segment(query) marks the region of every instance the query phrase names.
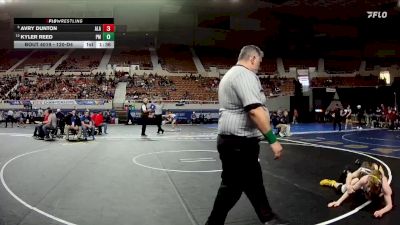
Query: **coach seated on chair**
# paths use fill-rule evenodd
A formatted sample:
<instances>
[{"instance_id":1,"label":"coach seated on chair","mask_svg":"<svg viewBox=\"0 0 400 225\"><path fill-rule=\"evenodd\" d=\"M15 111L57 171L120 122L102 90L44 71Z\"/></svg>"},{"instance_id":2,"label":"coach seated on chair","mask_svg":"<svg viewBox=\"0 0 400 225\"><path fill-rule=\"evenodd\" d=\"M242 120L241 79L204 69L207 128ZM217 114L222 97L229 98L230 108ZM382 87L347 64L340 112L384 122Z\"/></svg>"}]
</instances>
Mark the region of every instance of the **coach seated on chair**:
<instances>
[{"instance_id":1,"label":"coach seated on chair","mask_svg":"<svg viewBox=\"0 0 400 225\"><path fill-rule=\"evenodd\" d=\"M88 134L91 136L92 136L93 140L95 139L94 134L94 124L90 116L88 111L87 110L81 118L82 128L84 139L87 140Z\"/></svg>"},{"instance_id":2,"label":"coach seated on chair","mask_svg":"<svg viewBox=\"0 0 400 225\"><path fill-rule=\"evenodd\" d=\"M68 114L65 118L65 125L66 123L65 130L66 137L67 141L69 138L69 132L70 130L77 133L77 136L80 137L81 135L81 131L80 126L81 128L81 122L80 118L76 115L76 110L73 110L72 112Z\"/></svg>"},{"instance_id":3,"label":"coach seated on chair","mask_svg":"<svg viewBox=\"0 0 400 225\"><path fill-rule=\"evenodd\" d=\"M65 116L60 109L57 109L56 118L57 116L57 127L60 129L61 135L64 135L65 121ZM57 132L56 133L57 135Z\"/></svg>"},{"instance_id":4,"label":"coach seated on chair","mask_svg":"<svg viewBox=\"0 0 400 225\"><path fill-rule=\"evenodd\" d=\"M46 109L44 113L44 117L43 121L39 124L35 126L35 128L34 132L33 137L38 138L44 139L42 138L44 138L43 125L46 125L44 124L48 123L48 118L49 114L48 112L49 108L47 109Z\"/></svg>"},{"instance_id":5,"label":"coach seated on chair","mask_svg":"<svg viewBox=\"0 0 400 225\"><path fill-rule=\"evenodd\" d=\"M53 113L51 109L49 109L47 110L48 114L48 118L47 123L44 124L42 128L45 135L45 139L50 139L50 135L49 137L50 130L56 130L57 128L57 119L55 113Z\"/></svg>"},{"instance_id":6,"label":"coach seated on chair","mask_svg":"<svg viewBox=\"0 0 400 225\"><path fill-rule=\"evenodd\" d=\"M102 112L98 112L95 117L94 121L93 121L95 128L98 128L98 134L101 135L102 133L102 127L104 127L104 131L106 134L107 128L107 123L104 123L104 117Z\"/></svg>"}]
</instances>

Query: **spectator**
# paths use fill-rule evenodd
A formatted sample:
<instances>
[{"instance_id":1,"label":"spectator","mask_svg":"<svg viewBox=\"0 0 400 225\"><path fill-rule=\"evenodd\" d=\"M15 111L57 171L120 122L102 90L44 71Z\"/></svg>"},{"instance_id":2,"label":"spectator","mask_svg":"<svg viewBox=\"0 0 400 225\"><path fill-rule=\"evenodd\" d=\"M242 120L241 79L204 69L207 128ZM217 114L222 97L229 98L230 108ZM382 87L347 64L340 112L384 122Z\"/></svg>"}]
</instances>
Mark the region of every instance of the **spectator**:
<instances>
[{"instance_id":1,"label":"spectator","mask_svg":"<svg viewBox=\"0 0 400 225\"><path fill-rule=\"evenodd\" d=\"M332 114L333 122L333 130L336 130L336 125L339 125L339 131L341 131L341 122L342 118L341 115L340 111L341 113L341 109L338 103L335 107Z\"/></svg>"},{"instance_id":2,"label":"spectator","mask_svg":"<svg viewBox=\"0 0 400 225\"><path fill-rule=\"evenodd\" d=\"M51 109L48 109L48 117L47 121L42 127L43 131L45 135L45 139L50 139L49 134L50 130L52 129L56 129L57 127L57 118L55 114Z\"/></svg>"},{"instance_id":3,"label":"spectator","mask_svg":"<svg viewBox=\"0 0 400 225\"><path fill-rule=\"evenodd\" d=\"M211 123L211 118L212 120L211 116L211 115L212 114L208 113L206 115L206 123Z\"/></svg>"},{"instance_id":4,"label":"spectator","mask_svg":"<svg viewBox=\"0 0 400 225\"><path fill-rule=\"evenodd\" d=\"M94 133L94 128L93 121L96 120L97 116L93 116L94 114L90 113L93 115L91 116L89 116L89 111L85 111L84 116L81 117L81 120L83 135L86 142L88 135L92 136L93 140L95 140ZM93 117L94 119L94 120L92 119Z\"/></svg>"},{"instance_id":5,"label":"spectator","mask_svg":"<svg viewBox=\"0 0 400 225\"><path fill-rule=\"evenodd\" d=\"M298 115L299 117L297 109L294 109L293 114L293 119L292 124L297 124L298 122Z\"/></svg>"},{"instance_id":6,"label":"spectator","mask_svg":"<svg viewBox=\"0 0 400 225\"><path fill-rule=\"evenodd\" d=\"M128 124L131 124L134 122L134 118L133 118L132 114L135 113L135 106L133 105L129 105L128 110L127 108L128 118ZM130 120L130 123L129 122Z\"/></svg>"},{"instance_id":7,"label":"spectator","mask_svg":"<svg viewBox=\"0 0 400 225\"><path fill-rule=\"evenodd\" d=\"M197 123L197 117L195 112L193 112L191 116L191 120L192 124L193 124Z\"/></svg>"},{"instance_id":8,"label":"spectator","mask_svg":"<svg viewBox=\"0 0 400 225\"><path fill-rule=\"evenodd\" d=\"M351 107L349 104L346 109L345 108L343 118L345 118L345 130L347 130L348 125L351 125L352 127L352 117L351 119L352 113Z\"/></svg>"},{"instance_id":9,"label":"spectator","mask_svg":"<svg viewBox=\"0 0 400 225\"><path fill-rule=\"evenodd\" d=\"M60 129L61 135L64 135L65 123L64 119L65 117L65 116L60 109L57 109L56 117L57 119L57 125L58 123L57 127ZM57 135L57 132L56 133Z\"/></svg>"},{"instance_id":10,"label":"spectator","mask_svg":"<svg viewBox=\"0 0 400 225\"><path fill-rule=\"evenodd\" d=\"M361 106L362 105L357 105L356 113L357 117L358 125L357 124L357 129L362 129L362 120L364 117L364 111Z\"/></svg>"},{"instance_id":11,"label":"spectator","mask_svg":"<svg viewBox=\"0 0 400 225\"><path fill-rule=\"evenodd\" d=\"M47 124L49 122L48 118L49 116L49 112L50 108L49 108L44 111L44 118L41 124L37 125L35 128L34 132L33 137L37 137L41 139L43 139L44 138L43 125Z\"/></svg>"},{"instance_id":12,"label":"spectator","mask_svg":"<svg viewBox=\"0 0 400 225\"><path fill-rule=\"evenodd\" d=\"M104 118L102 112L98 112L96 116L95 115L94 126L98 128L98 134L101 135L102 133L102 127L104 127L104 130L106 134L107 128L107 123L104 123Z\"/></svg>"},{"instance_id":13,"label":"spectator","mask_svg":"<svg viewBox=\"0 0 400 225\"><path fill-rule=\"evenodd\" d=\"M43 115L43 111L40 107L38 110L38 114L37 115L38 117L42 117Z\"/></svg>"},{"instance_id":14,"label":"spectator","mask_svg":"<svg viewBox=\"0 0 400 225\"><path fill-rule=\"evenodd\" d=\"M108 109L105 113L105 117L104 115L105 120L103 121L105 121L104 132L105 134L109 134L107 132L108 124L111 124L111 115Z\"/></svg>"},{"instance_id":15,"label":"spectator","mask_svg":"<svg viewBox=\"0 0 400 225\"><path fill-rule=\"evenodd\" d=\"M69 140L69 132L70 130L74 132L76 132L78 138L80 138L81 134L81 122L80 118L76 115L76 110L72 110L72 112L68 114L65 118L65 124L66 124L65 128L66 140Z\"/></svg>"},{"instance_id":16,"label":"spectator","mask_svg":"<svg viewBox=\"0 0 400 225\"><path fill-rule=\"evenodd\" d=\"M389 124L389 128L390 130L394 130L395 128L395 124L397 117L397 115L396 110L392 109L388 111Z\"/></svg>"},{"instance_id":17,"label":"spectator","mask_svg":"<svg viewBox=\"0 0 400 225\"><path fill-rule=\"evenodd\" d=\"M91 110L90 115L91 121L94 122L96 120L97 114L92 111ZM86 110L85 113L90 111L88 110Z\"/></svg>"},{"instance_id":18,"label":"spectator","mask_svg":"<svg viewBox=\"0 0 400 225\"><path fill-rule=\"evenodd\" d=\"M8 123L11 122L11 128L13 128L14 118L14 112L10 109L7 113L6 124L5 128L9 127L8 126Z\"/></svg>"}]
</instances>

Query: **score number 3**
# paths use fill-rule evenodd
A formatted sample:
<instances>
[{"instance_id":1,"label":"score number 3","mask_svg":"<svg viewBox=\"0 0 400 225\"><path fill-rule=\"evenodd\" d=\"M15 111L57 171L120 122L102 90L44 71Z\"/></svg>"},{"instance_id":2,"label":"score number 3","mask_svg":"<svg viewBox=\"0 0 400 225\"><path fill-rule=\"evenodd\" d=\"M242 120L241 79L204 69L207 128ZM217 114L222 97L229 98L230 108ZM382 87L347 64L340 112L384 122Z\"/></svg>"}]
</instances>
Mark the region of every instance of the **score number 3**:
<instances>
[{"instance_id":1,"label":"score number 3","mask_svg":"<svg viewBox=\"0 0 400 225\"><path fill-rule=\"evenodd\" d=\"M114 24L103 24L103 32L114 32L115 31L115 27Z\"/></svg>"}]
</instances>

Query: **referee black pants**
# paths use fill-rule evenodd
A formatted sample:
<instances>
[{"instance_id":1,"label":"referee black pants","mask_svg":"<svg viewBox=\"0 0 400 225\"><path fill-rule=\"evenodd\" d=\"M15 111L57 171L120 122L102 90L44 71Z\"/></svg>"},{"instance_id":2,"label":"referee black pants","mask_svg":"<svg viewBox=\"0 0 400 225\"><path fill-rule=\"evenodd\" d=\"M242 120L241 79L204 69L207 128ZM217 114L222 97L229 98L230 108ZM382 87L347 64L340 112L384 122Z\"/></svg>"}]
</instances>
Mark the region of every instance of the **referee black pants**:
<instances>
[{"instance_id":1,"label":"referee black pants","mask_svg":"<svg viewBox=\"0 0 400 225\"><path fill-rule=\"evenodd\" d=\"M165 131L161 128L162 122L162 116L161 114L159 115L155 115L155 117L156 123L158 128L157 133Z\"/></svg>"},{"instance_id":2,"label":"referee black pants","mask_svg":"<svg viewBox=\"0 0 400 225\"><path fill-rule=\"evenodd\" d=\"M11 127L13 127L14 120L13 116L9 116L9 114L6 118L5 122L6 122L5 128L6 127L7 128L8 127L8 123L11 122Z\"/></svg>"},{"instance_id":3,"label":"referee black pants","mask_svg":"<svg viewBox=\"0 0 400 225\"><path fill-rule=\"evenodd\" d=\"M339 128L339 131L341 131L341 120L339 119L334 119L333 122L333 130L337 130L336 129L337 124Z\"/></svg>"},{"instance_id":4,"label":"referee black pants","mask_svg":"<svg viewBox=\"0 0 400 225\"><path fill-rule=\"evenodd\" d=\"M253 206L258 217L262 223L266 222L274 217L273 213L268 200L263 183L262 173L260 165L258 161L259 153L259 140L256 138L249 138L234 136L219 135L217 141L217 147L222 164L222 173L221 175L222 181L217 194L212 211L207 221L206 225L223 225L227 215L230 210L240 198L243 192L245 193Z\"/></svg>"},{"instance_id":5,"label":"referee black pants","mask_svg":"<svg viewBox=\"0 0 400 225\"><path fill-rule=\"evenodd\" d=\"M146 127L148 122L148 118L144 116L140 119L142 119L142 130L141 135L146 135Z\"/></svg>"}]
</instances>

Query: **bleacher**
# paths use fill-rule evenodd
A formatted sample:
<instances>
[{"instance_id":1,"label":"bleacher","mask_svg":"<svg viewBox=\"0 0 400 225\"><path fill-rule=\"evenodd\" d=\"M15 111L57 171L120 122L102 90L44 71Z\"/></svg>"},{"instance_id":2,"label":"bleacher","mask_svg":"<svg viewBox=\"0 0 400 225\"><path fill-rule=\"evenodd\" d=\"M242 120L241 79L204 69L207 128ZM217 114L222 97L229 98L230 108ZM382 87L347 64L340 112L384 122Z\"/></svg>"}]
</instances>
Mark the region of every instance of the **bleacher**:
<instances>
[{"instance_id":1,"label":"bleacher","mask_svg":"<svg viewBox=\"0 0 400 225\"><path fill-rule=\"evenodd\" d=\"M150 56L150 51L146 49L147 50L138 50L130 49L127 47L120 47L118 48L113 50L113 51L109 64L113 65L122 66L126 67L132 65L139 65L141 69L152 69L151 57Z\"/></svg>"},{"instance_id":2,"label":"bleacher","mask_svg":"<svg viewBox=\"0 0 400 225\"><path fill-rule=\"evenodd\" d=\"M264 58L261 63L260 68L260 69L259 73L261 74L272 75L277 74L277 64L276 59L270 59Z\"/></svg>"},{"instance_id":3,"label":"bleacher","mask_svg":"<svg viewBox=\"0 0 400 225\"><path fill-rule=\"evenodd\" d=\"M136 76L128 79L124 72L115 74L115 80L111 82L105 80L105 72L99 84L99 76L91 75L84 77L70 77L62 76L47 77L29 74L29 79L24 79L16 91L11 93L11 98L28 99L54 99L101 98L111 99L114 93L117 82L128 81L127 99L140 99L146 96L152 98L160 97L166 100L173 100L218 101L217 94L219 78L200 77L196 72L191 53L187 46L177 45L163 45L158 50L159 58L167 72L162 77L155 75ZM88 71L97 68L104 54L104 50L75 50L57 67L56 71ZM336 75L328 77L316 77L311 80L311 87L342 87L377 86L381 84L377 76L344 76ZM196 48L196 52L207 71L212 66L222 69L228 69L237 62L236 50L225 50L216 48L203 47ZM123 47L114 49L109 64L120 66L139 65L142 69L151 69L151 59L149 50L137 50ZM275 76L260 79L267 96L272 97L284 95L293 95L295 89L294 80ZM23 68L29 65L35 68L40 68L46 65L53 65L67 50L58 50L48 51L42 50L35 53L17 68ZM328 73L341 74L346 74L358 71L362 60L351 60L329 58L325 60L325 69ZM31 52L29 51L0 50L0 68L7 69ZM286 70L290 67L305 68L318 66L318 59L296 59L290 58L282 60ZM278 75L276 58L264 58L260 66L259 75ZM16 80L3 77L1 81L1 92L2 98L16 84ZM387 66L396 62L376 59L367 59L367 65L375 64ZM187 76L170 76L168 72L183 72L188 71ZM150 70L147 74L156 72Z\"/></svg>"},{"instance_id":4,"label":"bleacher","mask_svg":"<svg viewBox=\"0 0 400 225\"><path fill-rule=\"evenodd\" d=\"M367 70L373 70L375 67L376 66L387 68L388 68L394 65L400 66L400 60L396 60L385 58L376 58L374 59L367 59L366 62L366 66Z\"/></svg>"},{"instance_id":5,"label":"bleacher","mask_svg":"<svg viewBox=\"0 0 400 225\"><path fill-rule=\"evenodd\" d=\"M197 72L196 66L195 65L193 61L193 57L191 53L189 48L187 46L179 45L163 45L158 49L157 53L158 52L159 59L163 68L164 69L170 72Z\"/></svg>"},{"instance_id":6,"label":"bleacher","mask_svg":"<svg viewBox=\"0 0 400 225\"><path fill-rule=\"evenodd\" d=\"M213 83L216 78L199 78L198 76L190 78L189 76L185 77L179 76L169 76L165 77L155 76L150 76L144 79L137 77L129 80L129 84L127 90L127 99L140 99L144 97L157 98L162 98L165 100L192 100L213 101L217 100L217 83Z\"/></svg>"},{"instance_id":7,"label":"bleacher","mask_svg":"<svg viewBox=\"0 0 400 225\"><path fill-rule=\"evenodd\" d=\"M288 71L290 67L295 67L298 69L308 69L309 67L313 67L317 68L318 66L318 59L283 59L283 62L285 70Z\"/></svg>"},{"instance_id":8,"label":"bleacher","mask_svg":"<svg viewBox=\"0 0 400 225\"><path fill-rule=\"evenodd\" d=\"M63 50L39 50L41 51L37 51L30 56L29 58L19 65L17 69L22 69L28 66L32 68L41 68L46 65L50 67L56 63L62 56L67 51Z\"/></svg>"},{"instance_id":9,"label":"bleacher","mask_svg":"<svg viewBox=\"0 0 400 225\"><path fill-rule=\"evenodd\" d=\"M290 95L290 96L294 95L295 87L293 78L282 78L272 77L268 77L266 78L260 78L260 81L262 85L265 95L270 97L281 96L285 96Z\"/></svg>"},{"instance_id":10,"label":"bleacher","mask_svg":"<svg viewBox=\"0 0 400 225\"><path fill-rule=\"evenodd\" d=\"M3 49L0 53L0 71L5 71L9 69L13 66L19 61L28 55L31 51L29 50L5 50Z\"/></svg>"},{"instance_id":11,"label":"bleacher","mask_svg":"<svg viewBox=\"0 0 400 225\"><path fill-rule=\"evenodd\" d=\"M228 69L237 62L237 52L233 50L220 49L216 48L206 47L199 47L195 49L195 51L207 72L208 70L209 72L210 67L215 67L219 69Z\"/></svg>"},{"instance_id":12,"label":"bleacher","mask_svg":"<svg viewBox=\"0 0 400 225\"><path fill-rule=\"evenodd\" d=\"M331 77L317 77L312 79L310 83L311 88L312 87L367 87L376 86L380 84L377 76L359 76L349 77L333 76Z\"/></svg>"},{"instance_id":13,"label":"bleacher","mask_svg":"<svg viewBox=\"0 0 400 225\"><path fill-rule=\"evenodd\" d=\"M329 73L352 73L356 71L359 71L361 62L361 60L357 60L345 59L341 60L335 59L326 59L324 60L325 66L325 70Z\"/></svg>"},{"instance_id":14,"label":"bleacher","mask_svg":"<svg viewBox=\"0 0 400 225\"><path fill-rule=\"evenodd\" d=\"M169 77L163 77L156 75L151 74L147 77L137 77L139 76L129 77L123 80L128 82L126 96L129 99L141 99L146 96L151 98L160 97L164 99L168 99L169 91L173 91L174 85L169 79Z\"/></svg>"},{"instance_id":15,"label":"bleacher","mask_svg":"<svg viewBox=\"0 0 400 225\"><path fill-rule=\"evenodd\" d=\"M218 99L216 90L211 90L207 85L203 85L209 83L214 78L207 78L189 79L185 79L181 77L171 77L171 80L175 83L177 91L172 93L171 95L171 99L179 99L196 100L211 101L215 101Z\"/></svg>"},{"instance_id":16,"label":"bleacher","mask_svg":"<svg viewBox=\"0 0 400 225\"><path fill-rule=\"evenodd\" d=\"M18 77L14 76L4 76L6 77L1 77L0 82L0 99L6 99L10 97L5 95L16 85L18 81Z\"/></svg>"},{"instance_id":17,"label":"bleacher","mask_svg":"<svg viewBox=\"0 0 400 225\"><path fill-rule=\"evenodd\" d=\"M18 99L27 99L31 100L40 99L112 99L115 89L115 83L107 81L99 76L97 77L53 77L37 76L39 77L25 78L20 84L16 92L18 95Z\"/></svg>"},{"instance_id":18,"label":"bleacher","mask_svg":"<svg viewBox=\"0 0 400 225\"><path fill-rule=\"evenodd\" d=\"M55 69L57 70L68 71L90 71L94 69L97 69L103 56L105 51L104 50L80 49L72 52L67 59L66 59Z\"/></svg>"}]
</instances>

